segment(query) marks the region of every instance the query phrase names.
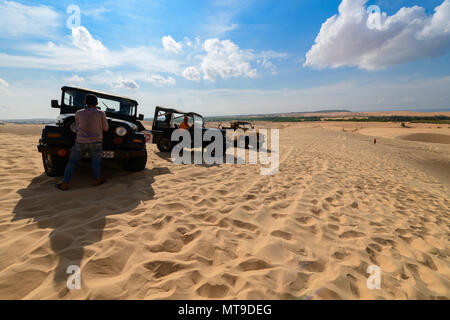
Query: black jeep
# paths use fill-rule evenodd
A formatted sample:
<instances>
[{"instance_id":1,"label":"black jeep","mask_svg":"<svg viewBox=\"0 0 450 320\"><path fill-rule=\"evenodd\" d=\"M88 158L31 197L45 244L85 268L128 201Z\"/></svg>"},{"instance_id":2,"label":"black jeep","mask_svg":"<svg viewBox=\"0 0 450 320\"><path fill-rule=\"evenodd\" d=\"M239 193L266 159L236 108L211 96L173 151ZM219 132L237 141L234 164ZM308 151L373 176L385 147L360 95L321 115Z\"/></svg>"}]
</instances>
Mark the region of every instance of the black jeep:
<instances>
[{"instance_id":1,"label":"black jeep","mask_svg":"<svg viewBox=\"0 0 450 320\"><path fill-rule=\"evenodd\" d=\"M263 144L265 140L265 136L258 131L251 122L245 121L231 121L229 127L223 126L221 128L222 122L220 123L218 127L224 130L232 130L237 132L238 134L233 137L235 138L234 143L235 147L239 147L247 149L253 148L254 149L259 150ZM239 138L243 135L243 139Z\"/></svg>"},{"instance_id":2,"label":"black jeep","mask_svg":"<svg viewBox=\"0 0 450 320\"><path fill-rule=\"evenodd\" d=\"M136 116L138 103L134 100L128 98L90 90L64 86L62 90L61 105L58 104L58 100L51 100L51 107L60 109L60 114L57 118L56 124L48 125L43 129L42 136L39 142L38 149L41 153L46 174L51 177L62 176L71 153L71 149L75 142L76 136L75 113L85 107L85 95L92 94L97 96L99 103L98 108L106 113L109 125L109 130L103 134L103 159L117 159L121 161L125 170L135 172L143 170L147 163L146 137L141 132L145 130L140 121L144 119L143 115Z\"/></svg>"},{"instance_id":3,"label":"black jeep","mask_svg":"<svg viewBox=\"0 0 450 320\"><path fill-rule=\"evenodd\" d=\"M191 137L192 148L194 148L194 130L201 128L202 130L202 149L205 150L209 144L213 143L215 141L206 141L203 139L204 135L207 130L215 130L220 132L222 136L223 152L225 154L228 146L230 145L225 132L227 131L213 128L206 128L203 116L194 112L185 112L174 109L160 107L156 107L152 128L153 143L157 145L158 149L162 152L171 152L174 147L178 142L170 140L174 131L178 129L185 116L189 117L189 122L193 124L189 130Z\"/></svg>"}]
</instances>

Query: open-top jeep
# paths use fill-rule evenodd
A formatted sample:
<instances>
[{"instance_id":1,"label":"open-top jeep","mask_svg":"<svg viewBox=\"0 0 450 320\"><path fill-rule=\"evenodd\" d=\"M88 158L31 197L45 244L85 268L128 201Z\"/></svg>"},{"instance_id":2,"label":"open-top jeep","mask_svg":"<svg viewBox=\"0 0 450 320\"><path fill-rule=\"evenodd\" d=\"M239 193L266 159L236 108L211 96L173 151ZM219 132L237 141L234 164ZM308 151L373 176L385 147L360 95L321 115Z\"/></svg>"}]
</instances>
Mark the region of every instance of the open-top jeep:
<instances>
[{"instance_id":1,"label":"open-top jeep","mask_svg":"<svg viewBox=\"0 0 450 320\"><path fill-rule=\"evenodd\" d=\"M76 134L75 113L85 107L85 95L90 94L96 95L99 103L97 107L105 112L109 123L109 130L103 133L103 159L117 159L121 161L124 169L129 171L136 172L144 169L147 161L146 138L141 132L145 130L140 121L144 119L143 115L136 116L138 103L134 100L120 96L78 88L66 86L62 88L61 104L59 105L57 100L52 100L51 107L60 109L60 114L57 118L56 124L48 125L43 129L42 136L39 142L38 149L42 154L43 163L47 176L60 176L64 174L65 167L70 157L71 149L75 142Z\"/></svg>"},{"instance_id":2,"label":"open-top jeep","mask_svg":"<svg viewBox=\"0 0 450 320\"><path fill-rule=\"evenodd\" d=\"M222 130L233 130L237 132L235 136L235 147L243 147L248 150L252 144L256 143L256 150L259 150L261 146L264 142L265 136L256 130L251 122L245 121L231 121L229 127L222 126ZM244 135L244 139L240 139L240 135ZM238 145L241 140L243 145ZM219 128L221 127L222 123L219 123Z\"/></svg>"},{"instance_id":3,"label":"open-top jeep","mask_svg":"<svg viewBox=\"0 0 450 320\"><path fill-rule=\"evenodd\" d=\"M190 131L191 141L191 148L194 148L194 130L201 129L202 135L202 150L206 149L208 145L216 141L207 141L203 138L206 131L211 130L219 131L222 137L223 153L225 154L228 146L226 132L227 131L213 128L206 128L203 116L197 113L191 112L185 112L173 109L161 107L156 107L152 127L153 143L157 144L158 149L162 152L171 152L177 143L176 141L172 141L171 137L173 132L178 129L185 116L187 116L191 125Z\"/></svg>"}]
</instances>

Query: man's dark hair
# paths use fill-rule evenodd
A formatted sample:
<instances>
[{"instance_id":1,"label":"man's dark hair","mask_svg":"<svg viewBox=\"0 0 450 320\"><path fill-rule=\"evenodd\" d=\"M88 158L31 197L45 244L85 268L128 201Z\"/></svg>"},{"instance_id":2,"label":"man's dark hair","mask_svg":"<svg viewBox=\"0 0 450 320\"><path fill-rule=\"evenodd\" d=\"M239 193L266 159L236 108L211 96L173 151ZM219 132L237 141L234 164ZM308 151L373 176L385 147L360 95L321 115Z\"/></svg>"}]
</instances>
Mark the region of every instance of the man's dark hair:
<instances>
[{"instance_id":1,"label":"man's dark hair","mask_svg":"<svg viewBox=\"0 0 450 320\"><path fill-rule=\"evenodd\" d=\"M87 106L94 106L94 107L98 105L98 100L96 96L92 94L87 94L85 98L85 102Z\"/></svg>"}]
</instances>

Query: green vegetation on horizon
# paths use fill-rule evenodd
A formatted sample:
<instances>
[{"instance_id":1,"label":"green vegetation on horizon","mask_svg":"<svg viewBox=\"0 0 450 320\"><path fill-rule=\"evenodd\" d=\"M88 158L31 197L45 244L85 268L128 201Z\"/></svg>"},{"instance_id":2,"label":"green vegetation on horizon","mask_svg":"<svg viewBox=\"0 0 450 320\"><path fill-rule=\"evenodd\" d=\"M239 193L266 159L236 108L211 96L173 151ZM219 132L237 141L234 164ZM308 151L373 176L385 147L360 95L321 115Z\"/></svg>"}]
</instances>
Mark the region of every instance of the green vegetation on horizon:
<instances>
[{"instance_id":1,"label":"green vegetation on horizon","mask_svg":"<svg viewBox=\"0 0 450 320\"><path fill-rule=\"evenodd\" d=\"M218 122L241 121L257 121L280 122L315 122L324 121L347 122L399 122L420 123L443 124L450 124L450 117L444 116L423 117L419 116L373 116L357 118L358 117L350 118L337 118L315 117L267 117L206 117L205 122Z\"/></svg>"}]
</instances>

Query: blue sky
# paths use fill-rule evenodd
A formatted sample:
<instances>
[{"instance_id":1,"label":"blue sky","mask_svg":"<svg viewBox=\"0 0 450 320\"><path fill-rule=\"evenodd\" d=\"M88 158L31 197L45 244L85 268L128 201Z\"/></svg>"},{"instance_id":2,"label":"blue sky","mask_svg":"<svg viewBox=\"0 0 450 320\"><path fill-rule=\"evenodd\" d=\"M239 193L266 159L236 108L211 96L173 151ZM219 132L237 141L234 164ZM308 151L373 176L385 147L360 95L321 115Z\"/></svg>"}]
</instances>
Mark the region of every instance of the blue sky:
<instances>
[{"instance_id":1,"label":"blue sky","mask_svg":"<svg viewBox=\"0 0 450 320\"><path fill-rule=\"evenodd\" d=\"M404 1L327 0L287 1L258 0L136 1L0 1L0 119L53 117L57 111L50 109L50 99L60 98L60 88L64 85L75 85L129 96L138 100L145 116L151 116L155 105L164 105L214 115L290 112L339 108L357 111L423 109L433 110L450 108L450 0ZM67 27L67 20L74 22L67 10L73 4L80 8L80 24ZM377 4L381 13L367 13L367 7Z\"/></svg>"}]
</instances>

